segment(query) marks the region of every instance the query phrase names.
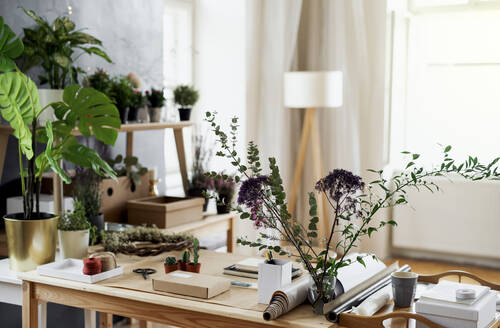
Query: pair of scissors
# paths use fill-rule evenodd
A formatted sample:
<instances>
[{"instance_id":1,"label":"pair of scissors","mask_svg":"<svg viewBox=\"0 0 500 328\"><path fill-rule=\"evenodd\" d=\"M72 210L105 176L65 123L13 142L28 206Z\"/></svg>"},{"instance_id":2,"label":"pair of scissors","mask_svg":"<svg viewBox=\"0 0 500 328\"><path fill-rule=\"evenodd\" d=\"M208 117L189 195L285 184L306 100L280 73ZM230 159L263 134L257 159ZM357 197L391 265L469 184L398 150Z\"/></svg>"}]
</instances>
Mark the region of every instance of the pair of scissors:
<instances>
[{"instance_id":1,"label":"pair of scissors","mask_svg":"<svg viewBox=\"0 0 500 328\"><path fill-rule=\"evenodd\" d=\"M139 268L132 271L135 273L142 274L142 275L145 281L146 280L148 275L156 273L156 270L151 268Z\"/></svg>"}]
</instances>

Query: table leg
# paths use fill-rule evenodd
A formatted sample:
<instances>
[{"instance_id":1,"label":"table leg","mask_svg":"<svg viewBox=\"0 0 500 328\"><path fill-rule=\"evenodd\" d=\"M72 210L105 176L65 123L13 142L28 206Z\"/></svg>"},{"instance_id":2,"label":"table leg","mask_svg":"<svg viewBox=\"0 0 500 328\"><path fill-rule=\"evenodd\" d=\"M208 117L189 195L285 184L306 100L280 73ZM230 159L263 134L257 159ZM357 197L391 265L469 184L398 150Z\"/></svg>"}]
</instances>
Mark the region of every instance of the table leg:
<instances>
[{"instance_id":1,"label":"table leg","mask_svg":"<svg viewBox=\"0 0 500 328\"><path fill-rule=\"evenodd\" d=\"M133 131L132 133L131 131L126 133L126 156L129 157L133 156Z\"/></svg>"},{"instance_id":2,"label":"table leg","mask_svg":"<svg viewBox=\"0 0 500 328\"><path fill-rule=\"evenodd\" d=\"M39 302L38 307L39 312L38 316L39 326L41 328L46 328L47 326L47 303L45 302Z\"/></svg>"},{"instance_id":3,"label":"table leg","mask_svg":"<svg viewBox=\"0 0 500 328\"><path fill-rule=\"evenodd\" d=\"M152 323L144 320L140 320L138 321L139 323L139 328L150 328L152 327Z\"/></svg>"},{"instance_id":4,"label":"table leg","mask_svg":"<svg viewBox=\"0 0 500 328\"><path fill-rule=\"evenodd\" d=\"M84 327L87 328L96 328L96 312L97 311L84 309Z\"/></svg>"},{"instance_id":5,"label":"table leg","mask_svg":"<svg viewBox=\"0 0 500 328\"><path fill-rule=\"evenodd\" d=\"M23 281L22 286L23 291L22 304L22 328L38 328L38 303L34 296L34 284L30 282Z\"/></svg>"},{"instance_id":6,"label":"table leg","mask_svg":"<svg viewBox=\"0 0 500 328\"><path fill-rule=\"evenodd\" d=\"M113 316L112 314L100 312L100 323L99 327L102 328L112 328L113 326Z\"/></svg>"},{"instance_id":7,"label":"table leg","mask_svg":"<svg viewBox=\"0 0 500 328\"><path fill-rule=\"evenodd\" d=\"M227 231L227 240L226 238L227 253L232 253L233 251L233 246L234 238L233 233L234 231L233 226L234 218L231 218L229 221L229 228Z\"/></svg>"},{"instance_id":8,"label":"table leg","mask_svg":"<svg viewBox=\"0 0 500 328\"><path fill-rule=\"evenodd\" d=\"M185 153L183 135L183 130L181 129L174 129L174 134L177 151L182 180L185 194L187 195L188 183L187 170Z\"/></svg>"}]
</instances>

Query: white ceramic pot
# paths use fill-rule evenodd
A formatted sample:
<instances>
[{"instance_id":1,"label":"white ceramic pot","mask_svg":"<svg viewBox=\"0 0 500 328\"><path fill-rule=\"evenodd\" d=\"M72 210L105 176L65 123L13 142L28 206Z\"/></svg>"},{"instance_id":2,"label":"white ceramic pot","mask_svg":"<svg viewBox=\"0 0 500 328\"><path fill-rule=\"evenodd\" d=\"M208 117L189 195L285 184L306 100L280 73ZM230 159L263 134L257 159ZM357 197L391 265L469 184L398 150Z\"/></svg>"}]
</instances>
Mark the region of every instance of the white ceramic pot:
<instances>
[{"instance_id":1,"label":"white ceramic pot","mask_svg":"<svg viewBox=\"0 0 500 328\"><path fill-rule=\"evenodd\" d=\"M70 258L80 259L88 257L89 231L89 229L85 230L68 231L58 230L59 242L61 253L63 259Z\"/></svg>"},{"instance_id":2,"label":"white ceramic pot","mask_svg":"<svg viewBox=\"0 0 500 328\"><path fill-rule=\"evenodd\" d=\"M153 122L160 122L161 120L163 109L162 107L149 107L149 111L150 121Z\"/></svg>"},{"instance_id":3,"label":"white ceramic pot","mask_svg":"<svg viewBox=\"0 0 500 328\"><path fill-rule=\"evenodd\" d=\"M137 109L137 122L140 123L149 123L150 121L149 113L148 112L148 108L145 106L142 107Z\"/></svg>"},{"instance_id":4,"label":"white ceramic pot","mask_svg":"<svg viewBox=\"0 0 500 328\"><path fill-rule=\"evenodd\" d=\"M41 108L43 108L50 103L62 101L63 89L39 89L39 100ZM39 124L44 126L47 120L54 120L54 111L52 107L48 107L44 112L42 112L39 118Z\"/></svg>"}]
</instances>

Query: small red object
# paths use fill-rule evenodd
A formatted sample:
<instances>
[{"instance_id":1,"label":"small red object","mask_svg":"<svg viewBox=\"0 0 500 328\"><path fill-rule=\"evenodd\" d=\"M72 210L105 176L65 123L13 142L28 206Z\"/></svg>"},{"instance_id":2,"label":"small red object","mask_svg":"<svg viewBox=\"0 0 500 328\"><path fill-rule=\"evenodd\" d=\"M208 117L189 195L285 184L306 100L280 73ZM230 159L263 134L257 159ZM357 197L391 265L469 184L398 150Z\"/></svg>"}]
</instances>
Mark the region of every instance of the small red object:
<instances>
[{"instance_id":1,"label":"small red object","mask_svg":"<svg viewBox=\"0 0 500 328\"><path fill-rule=\"evenodd\" d=\"M100 259L101 258L86 258L82 261L84 262L83 270L83 274L88 275L92 275L96 274L101 273L102 269L102 263Z\"/></svg>"}]
</instances>

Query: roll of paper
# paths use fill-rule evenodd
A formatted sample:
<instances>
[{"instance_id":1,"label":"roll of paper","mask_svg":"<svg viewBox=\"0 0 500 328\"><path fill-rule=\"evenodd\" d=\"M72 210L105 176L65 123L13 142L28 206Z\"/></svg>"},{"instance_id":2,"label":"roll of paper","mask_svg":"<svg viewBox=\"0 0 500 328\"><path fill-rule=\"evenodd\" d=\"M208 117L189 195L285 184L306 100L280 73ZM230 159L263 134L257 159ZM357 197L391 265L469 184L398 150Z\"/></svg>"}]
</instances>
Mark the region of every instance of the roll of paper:
<instances>
[{"instance_id":1,"label":"roll of paper","mask_svg":"<svg viewBox=\"0 0 500 328\"><path fill-rule=\"evenodd\" d=\"M391 290L391 286L389 285L383 288L367 298L358 306L352 308L352 312L357 315L370 316L374 314L384 306L390 300L392 295Z\"/></svg>"},{"instance_id":2,"label":"roll of paper","mask_svg":"<svg viewBox=\"0 0 500 328\"><path fill-rule=\"evenodd\" d=\"M304 302L307 298L308 289L313 283L309 275L288 285L287 285L273 293L269 304L263 314L263 318L266 320L273 320L293 309Z\"/></svg>"}]
</instances>

